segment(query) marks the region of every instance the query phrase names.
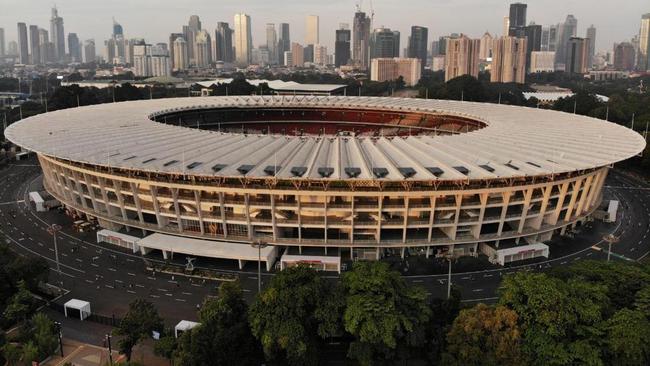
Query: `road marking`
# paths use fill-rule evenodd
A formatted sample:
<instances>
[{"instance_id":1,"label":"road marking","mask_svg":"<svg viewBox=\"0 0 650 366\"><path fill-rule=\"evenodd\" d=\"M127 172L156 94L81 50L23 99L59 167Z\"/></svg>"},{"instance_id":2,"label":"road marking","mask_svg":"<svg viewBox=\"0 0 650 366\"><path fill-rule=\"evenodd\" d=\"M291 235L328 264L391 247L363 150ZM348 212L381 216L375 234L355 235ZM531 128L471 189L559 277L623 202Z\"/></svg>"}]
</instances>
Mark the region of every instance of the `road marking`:
<instances>
[{"instance_id":1,"label":"road marking","mask_svg":"<svg viewBox=\"0 0 650 366\"><path fill-rule=\"evenodd\" d=\"M156 290L163 292L167 292L168 290L160 288L159 288Z\"/></svg>"},{"instance_id":2,"label":"road marking","mask_svg":"<svg viewBox=\"0 0 650 366\"><path fill-rule=\"evenodd\" d=\"M471 291L476 292L481 292L484 290L482 289L474 289Z\"/></svg>"},{"instance_id":3,"label":"road marking","mask_svg":"<svg viewBox=\"0 0 650 366\"><path fill-rule=\"evenodd\" d=\"M146 286L139 284L135 284L135 286L140 288L144 288Z\"/></svg>"},{"instance_id":4,"label":"road marking","mask_svg":"<svg viewBox=\"0 0 650 366\"><path fill-rule=\"evenodd\" d=\"M131 290L127 290L127 292L132 294L136 294L136 292Z\"/></svg>"},{"instance_id":5,"label":"road marking","mask_svg":"<svg viewBox=\"0 0 650 366\"><path fill-rule=\"evenodd\" d=\"M150 295L150 297L155 298L160 298L160 296L156 295L152 295L154 294Z\"/></svg>"},{"instance_id":6,"label":"road marking","mask_svg":"<svg viewBox=\"0 0 650 366\"><path fill-rule=\"evenodd\" d=\"M187 302L185 301L187 300L175 298L175 301L183 302Z\"/></svg>"},{"instance_id":7,"label":"road marking","mask_svg":"<svg viewBox=\"0 0 650 366\"><path fill-rule=\"evenodd\" d=\"M189 296L193 295L192 294L188 292L182 292L182 294Z\"/></svg>"},{"instance_id":8,"label":"road marking","mask_svg":"<svg viewBox=\"0 0 650 366\"><path fill-rule=\"evenodd\" d=\"M416 283L421 283L425 281L421 280L414 280L411 282Z\"/></svg>"},{"instance_id":9,"label":"road marking","mask_svg":"<svg viewBox=\"0 0 650 366\"><path fill-rule=\"evenodd\" d=\"M110 285L105 285L107 284L103 285L108 288L114 289L114 287Z\"/></svg>"},{"instance_id":10,"label":"road marking","mask_svg":"<svg viewBox=\"0 0 650 366\"><path fill-rule=\"evenodd\" d=\"M89 263L92 265L90 266L99 267L99 265L95 263Z\"/></svg>"},{"instance_id":11,"label":"road marking","mask_svg":"<svg viewBox=\"0 0 650 366\"><path fill-rule=\"evenodd\" d=\"M114 272L118 271L117 270L113 268L109 267L108 270Z\"/></svg>"},{"instance_id":12,"label":"road marking","mask_svg":"<svg viewBox=\"0 0 650 366\"><path fill-rule=\"evenodd\" d=\"M149 277L151 276L147 277L147 279L152 280L156 280L156 278L154 277Z\"/></svg>"},{"instance_id":13,"label":"road marking","mask_svg":"<svg viewBox=\"0 0 650 366\"><path fill-rule=\"evenodd\" d=\"M118 279L113 280L118 283L122 283L124 282Z\"/></svg>"},{"instance_id":14,"label":"road marking","mask_svg":"<svg viewBox=\"0 0 650 366\"><path fill-rule=\"evenodd\" d=\"M128 272L127 271L127 275L132 276L136 276L134 273Z\"/></svg>"}]
</instances>

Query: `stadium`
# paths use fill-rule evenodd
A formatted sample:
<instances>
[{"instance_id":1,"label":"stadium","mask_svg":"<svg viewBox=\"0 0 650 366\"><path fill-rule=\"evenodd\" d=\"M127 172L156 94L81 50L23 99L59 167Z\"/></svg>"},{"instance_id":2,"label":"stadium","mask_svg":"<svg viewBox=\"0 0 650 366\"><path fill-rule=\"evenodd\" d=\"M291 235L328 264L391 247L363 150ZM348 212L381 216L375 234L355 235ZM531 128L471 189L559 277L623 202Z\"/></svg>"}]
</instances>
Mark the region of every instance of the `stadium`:
<instances>
[{"instance_id":1,"label":"stadium","mask_svg":"<svg viewBox=\"0 0 650 366\"><path fill-rule=\"evenodd\" d=\"M147 100L98 105L57 111L28 118L10 126L5 133L10 141L37 154L42 169L44 188L75 214L95 220L111 234L104 240L139 251L161 250L164 256L175 253L239 260L257 260L258 252L251 243L270 244L260 252L269 267L281 255L283 266L307 261L328 270L342 259L377 259L385 255L421 254L426 256L475 255L480 252L501 263L548 255L548 240L585 221L600 206L606 175L613 164L638 154L646 147L643 137L624 127L592 118L553 111L511 106L453 101L372 97L322 96L233 96Z\"/></svg>"}]
</instances>

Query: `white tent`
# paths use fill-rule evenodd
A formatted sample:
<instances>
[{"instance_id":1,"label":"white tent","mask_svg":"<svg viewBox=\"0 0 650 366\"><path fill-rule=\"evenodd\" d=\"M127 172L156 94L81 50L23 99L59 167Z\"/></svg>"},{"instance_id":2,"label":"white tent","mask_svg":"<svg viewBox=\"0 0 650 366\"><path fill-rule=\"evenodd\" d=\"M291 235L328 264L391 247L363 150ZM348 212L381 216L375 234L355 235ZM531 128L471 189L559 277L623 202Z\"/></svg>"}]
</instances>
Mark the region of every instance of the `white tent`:
<instances>
[{"instance_id":1,"label":"white tent","mask_svg":"<svg viewBox=\"0 0 650 366\"><path fill-rule=\"evenodd\" d=\"M76 299L72 299L64 304L64 313L67 318L68 316L69 309L75 311L72 313L79 311L79 319L82 320L86 319L91 313L90 303L86 301Z\"/></svg>"},{"instance_id":2,"label":"white tent","mask_svg":"<svg viewBox=\"0 0 650 366\"><path fill-rule=\"evenodd\" d=\"M201 324L196 322L185 320L181 320L175 327L175 337L178 338L179 334L183 334L182 333L191 329Z\"/></svg>"}]
</instances>

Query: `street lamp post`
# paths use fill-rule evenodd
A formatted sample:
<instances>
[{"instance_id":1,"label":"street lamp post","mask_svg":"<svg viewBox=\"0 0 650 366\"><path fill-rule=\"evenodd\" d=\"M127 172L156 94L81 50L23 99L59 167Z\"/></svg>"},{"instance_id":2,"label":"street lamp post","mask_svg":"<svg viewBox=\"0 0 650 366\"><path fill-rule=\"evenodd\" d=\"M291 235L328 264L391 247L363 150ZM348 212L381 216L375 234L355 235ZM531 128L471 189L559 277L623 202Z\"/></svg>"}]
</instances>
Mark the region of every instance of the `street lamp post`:
<instances>
[{"instance_id":1,"label":"street lamp post","mask_svg":"<svg viewBox=\"0 0 650 366\"><path fill-rule=\"evenodd\" d=\"M452 256L448 254L447 258L449 262L448 279L447 298L448 299L450 298L451 294L451 283L452 265Z\"/></svg>"},{"instance_id":2,"label":"street lamp post","mask_svg":"<svg viewBox=\"0 0 650 366\"><path fill-rule=\"evenodd\" d=\"M57 238L56 233L62 229L61 225L56 224L52 224L47 230L49 234L53 236L54 249L55 253L55 258L57 270L59 277L61 276L61 272L59 259L57 242Z\"/></svg>"},{"instance_id":3,"label":"street lamp post","mask_svg":"<svg viewBox=\"0 0 650 366\"><path fill-rule=\"evenodd\" d=\"M267 247L269 244L264 241L260 239L261 240L256 240L252 245L253 247L257 247L258 251L258 294L261 293L261 249Z\"/></svg>"},{"instance_id":4,"label":"street lamp post","mask_svg":"<svg viewBox=\"0 0 650 366\"><path fill-rule=\"evenodd\" d=\"M612 234L608 234L603 237L603 240L607 242L608 244L607 262L609 262L611 257L611 250L612 244L617 242L619 241L619 237L615 236Z\"/></svg>"},{"instance_id":5,"label":"street lamp post","mask_svg":"<svg viewBox=\"0 0 650 366\"><path fill-rule=\"evenodd\" d=\"M112 353L111 340L111 336L110 334L106 334L106 338L108 346L109 365L113 365Z\"/></svg>"},{"instance_id":6,"label":"street lamp post","mask_svg":"<svg viewBox=\"0 0 650 366\"><path fill-rule=\"evenodd\" d=\"M59 346L61 359L62 358L64 357L62 341L62 332L61 334L62 328L62 324L59 322L54 322L56 330L57 330L58 336Z\"/></svg>"}]
</instances>

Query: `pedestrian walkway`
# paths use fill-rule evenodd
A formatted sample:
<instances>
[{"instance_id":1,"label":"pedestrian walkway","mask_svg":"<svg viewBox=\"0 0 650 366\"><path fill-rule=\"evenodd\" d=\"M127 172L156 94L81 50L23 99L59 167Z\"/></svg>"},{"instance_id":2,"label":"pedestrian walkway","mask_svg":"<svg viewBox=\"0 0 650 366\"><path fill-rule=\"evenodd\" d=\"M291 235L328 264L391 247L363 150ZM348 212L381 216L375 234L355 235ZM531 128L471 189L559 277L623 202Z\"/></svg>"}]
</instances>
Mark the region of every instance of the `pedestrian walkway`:
<instances>
[{"instance_id":1,"label":"pedestrian walkway","mask_svg":"<svg viewBox=\"0 0 650 366\"><path fill-rule=\"evenodd\" d=\"M109 357L107 348L87 344L64 338L62 341L63 345L64 356L63 358L58 354L47 361L42 365L51 366L60 366L68 364L75 366L101 366L109 364ZM124 360L124 356L119 354L117 351L113 351L112 354L114 364Z\"/></svg>"}]
</instances>

